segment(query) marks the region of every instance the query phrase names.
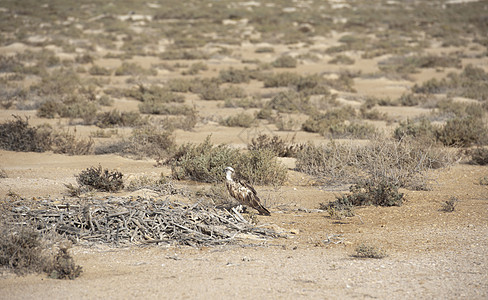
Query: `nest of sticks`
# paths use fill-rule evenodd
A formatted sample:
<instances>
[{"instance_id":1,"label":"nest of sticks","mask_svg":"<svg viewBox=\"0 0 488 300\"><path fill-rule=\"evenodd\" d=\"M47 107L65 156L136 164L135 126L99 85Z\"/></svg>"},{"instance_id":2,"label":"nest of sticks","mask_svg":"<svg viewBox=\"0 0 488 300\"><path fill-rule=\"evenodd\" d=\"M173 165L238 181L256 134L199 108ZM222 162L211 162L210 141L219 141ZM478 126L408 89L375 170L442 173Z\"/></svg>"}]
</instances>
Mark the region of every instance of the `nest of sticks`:
<instances>
[{"instance_id":1,"label":"nest of sticks","mask_svg":"<svg viewBox=\"0 0 488 300\"><path fill-rule=\"evenodd\" d=\"M208 246L234 243L242 238L249 238L257 240L264 240L279 236L276 232L270 229L256 226L246 221L238 211L221 209L198 203L191 205L183 204L166 200L158 200L139 198L110 197L109 199L86 199L71 203L57 200L29 201L21 200L3 207L1 214L6 226L27 226L35 228L43 235L55 234L64 236L77 243L82 242L96 242L116 245L139 244L169 244L197 246Z\"/></svg>"}]
</instances>

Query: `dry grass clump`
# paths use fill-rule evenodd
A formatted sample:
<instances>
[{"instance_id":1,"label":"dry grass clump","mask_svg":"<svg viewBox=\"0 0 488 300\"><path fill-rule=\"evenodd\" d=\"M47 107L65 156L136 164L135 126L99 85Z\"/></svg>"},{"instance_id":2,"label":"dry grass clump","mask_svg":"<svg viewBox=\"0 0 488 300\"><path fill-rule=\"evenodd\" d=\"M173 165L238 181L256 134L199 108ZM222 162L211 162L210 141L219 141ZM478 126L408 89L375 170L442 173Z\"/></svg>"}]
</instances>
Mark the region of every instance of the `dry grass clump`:
<instances>
[{"instance_id":1,"label":"dry grass clump","mask_svg":"<svg viewBox=\"0 0 488 300\"><path fill-rule=\"evenodd\" d=\"M488 138L487 127L483 119L485 114L480 105L472 104L467 105L449 100L447 101L440 101L437 105L437 109L433 115L435 117L444 116L448 118L444 124L440 125L433 125L427 118L422 118L415 122L411 120L404 122L400 122L400 125L395 129L394 136L399 139L405 136L410 136L433 142L439 142L447 146L466 147L473 145L483 145L488 143Z\"/></svg>"},{"instance_id":2,"label":"dry grass clump","mask_svg":"<svg viewBox=\"0 0 488 300\"><path fill-rule=\"evenodd\" d=\"M210 58L210 54L206 52L198 50L193 49L183 50L169 49L161 53L159 57L163 60L206 60Z\"/></svg>"},{"instance_id":3,"label":"dry grass clump","mask_svg":"<svg viewBox=\"0 0 488 300\"><path fill-rule=\"evenodd\" d=\"M186 116L194 114L195 112L194 108L183 104L167 103L151 100L138 104L140 105L138 107L140 112L145 114L168 115L186 115Z\"/></svg>"},{"instance_id":4,"label":"dry grass clump","mask_svg":"<svg viewBox=\"0 0 488 300\"><path fill-rule=\"evenodd\" d=\"M96 65L93 65L88 71L89 74L93 76L110 76L112 72L110 69Z\"/></svg>"},{"instance_id":5,"label":"dry grass clump","mask_svg":"<svg viewBox=\"0 0 488 300\"><path fill-rule=\"evenodd\" d=\"M241 154L240 160L236 163L231 164L236 170L237 176L242 178L252 184L265 185L265 184L280 185L284 183L287 177L287 168L276 160L276 156L273 151L266 149L261 149L257 150L254 150Z\"/></svg>"},{"instance_id":6,"label":"dry grass clump","mask_svg":"<svg viewBox=\"0 0 488 300\"><path fill-rule=\"evenodd\" d=\"M368 258L381 259L387 256L387 255L384 250L380 249L375 246L363 244L360 245L355 248L355 254L351 255L354 257L359 258Z\"/></svg>"},{"instance_id":7,"label":"dry grass clump","mask_svg":"<svg viewBox=\"0 0 488 300\"><path fill-rule=\"evenodd\" d=\"M264 81L264 88L281 87L287 87L295 85L300 79L301 77L299 74L290 72L282 72L274 74L273 74L266 77Z\"/></svg>"},{"instance_id":8,"label":"dry grass clump","mask_svg":"<svg viewBox=\"0 0 488 300\"><path fill-rule=\"evenodd\" d=\"M412 137L418 139L422 139L426 141L435 141L436 137L436 133L437 127L433 126L430 121L424 118L419 119L421 120L416 121L409 119L405 121L401 121L398 127L394 131L393 137L400 140L407 136Z\"/></svg>"},{"instance_id":9,"label":"dry grass clump","mask_svg":"<svg viewBox=\"0 0 488 300\"><path fill-rule=\"evenodd\" d=\"M274 135L272 136L265 134L260 134L257 138L253 138L250 144L247 145L247 148L252 151L254 150L267 149L273 152L275 156L282 157L295 157L297 154L304 146L303 144L298 144L294 142L294 136L289 140L291 141L284 140L278 136Z\"/></svg>"},{"instance_id":10,"label":"dry grass clump","mask_svg":"<svg viewBox=\"0 0 488 300\"><path fill-rule=\"evenodd\" d=\"M189 114L182 116L168 116L160 121L163 128L168 131L173 131L176 129L181 129L187 131L189 131L193 129L196 125L199 119L198 113L194 109L191 114Z\"/></svg>"},{"instance_id":11,"label":"dry grass clump","mask_svg":"<svg viewBox=\"0 0 488 300\"><path fill-rule=\"evenodd\" d=\"M130 137L129 137L127 146L124 150L123 154L130 154L139 157L152 157L157 159L161 159L173 151L175 144L171 131L158 129L156 126L146 125L134 129Z\"/></svg>"},{"instance_id":12,"label":"dry grass clump","mask_svg":"<svg viewBox=\"0 0 488 300\"><path fill-rule=\"evenodd\" d=\"M141 113L149 114L168 115L189 115L194 113L194 109L186 105L182 104L185 100L184 96L175 93L165 88L156 85L146 86L143 84L139 84L137 88L127 91L127 95L142 102L138 106Z\"/></svg>"},{"instance_id":13,"label":"dry grass clump","mask_svg":"<svg viewBox=\"0 0 488 300\"><path fill-rule=\"evenodd\" d=\"M184 179L188 179L206 182L219 182L224 180L224 169L228 166L232 166L236 169L237 175L252 183L259 184L282 184L286 178L286 168L277 162L276 157L272 151L266 149L260 150L254 150L247 153L241 153L237 150L224 145L215 146L211 144L210 137L208 137L202 144L185 144L179 147L167 161L172 170L172 176L179 180Z\"/></svg>"},{"instance_id":14,"label":"dry grass clump","mask_svg":"<svg viewBox=\"0 0 488 300\"><path fill-rule=\"evenodd\" d=\"M224 88L220 88L220 82L215 81L211 81L207 86L205 83L207 81L202 81L201 85L196 88L196 92L202 100L223 100L231 98L243 98L247 96L247 94L243 88L234 85L230 85Z\"/></svg>"}]
</instances>

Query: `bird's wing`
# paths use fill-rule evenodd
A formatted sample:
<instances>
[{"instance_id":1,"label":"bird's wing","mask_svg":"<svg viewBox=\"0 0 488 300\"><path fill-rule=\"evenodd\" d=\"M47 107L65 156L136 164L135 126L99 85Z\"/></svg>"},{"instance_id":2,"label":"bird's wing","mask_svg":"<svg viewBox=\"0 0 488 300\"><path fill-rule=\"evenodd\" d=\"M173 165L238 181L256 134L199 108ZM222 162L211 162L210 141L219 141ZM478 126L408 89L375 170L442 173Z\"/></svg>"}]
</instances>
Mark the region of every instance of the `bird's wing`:
<instances>
[{"instance_id":1,"label":"bird's wing","mask_svg":"<svg viewBox=\"0 0 488 300\"><path fill-rule=\"evenodd\" d=\"M257 195L257 193L253 186L252 186L247 182L241 179L237 179L236 181L241 185L250 190L255 195Z\"/></svg>"}]
</instances>

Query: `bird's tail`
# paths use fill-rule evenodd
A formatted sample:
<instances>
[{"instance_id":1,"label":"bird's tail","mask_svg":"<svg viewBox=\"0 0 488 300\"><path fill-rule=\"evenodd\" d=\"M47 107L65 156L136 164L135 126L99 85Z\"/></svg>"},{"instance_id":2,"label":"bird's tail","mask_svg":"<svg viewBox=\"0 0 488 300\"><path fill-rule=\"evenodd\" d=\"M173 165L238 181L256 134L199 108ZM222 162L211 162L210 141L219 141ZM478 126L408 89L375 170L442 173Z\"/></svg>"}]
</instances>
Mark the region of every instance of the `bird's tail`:
<instances>
[{"instance_id":1,"label":"bird's tail","mask_svg":"<svg viewBox=\"0 0 488 300\"><path fill-rule=\"evenodd\" d=\"M260 202L256 208L260 214L264 215L269 216L271 215L270 211L266 208L265 208Z\"/></svg>"}]
</instances>

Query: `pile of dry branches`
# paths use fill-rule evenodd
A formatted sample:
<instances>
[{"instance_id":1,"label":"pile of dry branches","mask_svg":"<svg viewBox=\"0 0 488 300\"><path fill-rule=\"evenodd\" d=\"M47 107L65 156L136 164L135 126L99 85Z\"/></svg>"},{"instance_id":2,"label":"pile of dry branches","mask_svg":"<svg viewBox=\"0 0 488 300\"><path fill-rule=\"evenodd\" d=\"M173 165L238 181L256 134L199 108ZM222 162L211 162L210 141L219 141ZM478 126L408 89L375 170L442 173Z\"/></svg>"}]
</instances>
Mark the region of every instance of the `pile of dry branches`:
<instances>
[{"instance_id":1,"label":"pile of dry branches","mask_svg":"<svg viewBox=\"0 0 488 300\"><path fill-rule=\"evenodd\" d=\"M230 211L223 209L217 209L200 204L186 205L165 200L151 200L140 198L111 197L107 199L85 199L72 204L49 200L27 204L24 200L11 204L9 209L2 212L4 219L8 226L32 226L45 235L54 233L63 235L76 242L82 241L108 243L116 245L133 244L147 244L152 243L189 245L194 246L228 244L236 241L241 237L264 239L278 236L275 232L269 229L257 227L249 223L236 211Z\"/></svg>"}]
</instances>

